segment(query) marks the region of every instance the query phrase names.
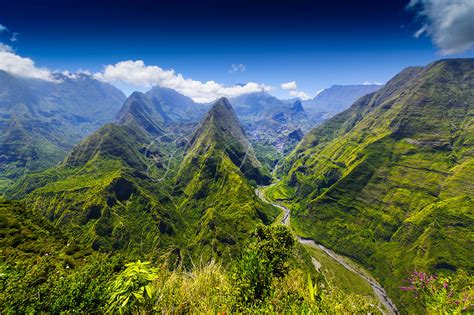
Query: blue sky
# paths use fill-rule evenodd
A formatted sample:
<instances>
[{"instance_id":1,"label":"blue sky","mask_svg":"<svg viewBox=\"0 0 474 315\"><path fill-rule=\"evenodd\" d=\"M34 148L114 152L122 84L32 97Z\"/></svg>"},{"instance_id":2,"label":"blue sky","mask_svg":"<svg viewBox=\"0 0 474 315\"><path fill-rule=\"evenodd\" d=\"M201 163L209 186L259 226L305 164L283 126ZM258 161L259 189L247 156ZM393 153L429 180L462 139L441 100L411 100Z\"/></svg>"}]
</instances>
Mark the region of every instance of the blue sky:
<instances>
[{"instance_id":1,"label":"blue sky","mask_svg":"<svg viewBox=\"0 0 474 315\"><path fill-rule=\"evenodd\" d=\"M123 61L143 60L145 66L156 66L164 71L172 69L187 79L204 82L211 80L223 86L231 86L237 83L254 82L262 86L274 88L269 92L282 98L289 97L290 90L284 90L280 86L283 82L296 81L297 88L294 92L303 92L310 96L333 84L354 84L366 82L385 82L406 66L426 64L437 59L448 57L473 57L469 24L446 30L438 29L443 17L436 12L450 10L465 20L473 16L468 0L453 1L468 7L466 19L466 9L449 7L430 7L429 1L419 0L408 10L408 1L288 1L281 3L274 1L165 1L62 1L22 0L10 1L0 0L0 23L9 29L0 33L0 42L11 47L9 52L34 61L36 67L74 72L80 69L96 73L104 71L104 67ZM125 89L127 93L134 89L148 89L146 84L123 82L117 70L102 77ZM159 70L146 68L143 73L152 73L147 82L163 82ZM194 96L187 83L175 83L187 94L204 99L213 93ZM460 41L444 40L450 33L460 34ZM19 33L16 41L11 41L13 33ZM416 31L421 31L421 36L415 37ZM205 88L213 89L211 84Z\"/></svg>"}]
</instances>

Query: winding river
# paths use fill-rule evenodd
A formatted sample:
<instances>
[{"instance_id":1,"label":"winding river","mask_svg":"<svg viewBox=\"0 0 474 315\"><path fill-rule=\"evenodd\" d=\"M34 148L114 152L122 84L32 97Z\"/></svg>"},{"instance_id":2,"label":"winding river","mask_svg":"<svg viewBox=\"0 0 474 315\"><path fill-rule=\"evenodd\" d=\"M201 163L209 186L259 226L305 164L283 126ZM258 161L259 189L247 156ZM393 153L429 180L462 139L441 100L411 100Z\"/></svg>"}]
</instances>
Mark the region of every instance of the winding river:
<instances>
[{"instance_id":1,"label":"winding river","mask_svg":"<svg viewBox=\"0 0 474 315\"><path fill-rule=\"evenodd\" d=\"M335 261L342 265L346 269L356 274L369 284L372 288L376 296L383 308L378 308L385 314L398 314L398 310L392 300L388 296L382 286L372 277L352 266L347 262L348 258L338 254L331 250L326 248L322 244L317 244L314 240L297 236L298 241L303 245L319 248ZM263 192L263 189L270 187L277 183L271 184L273 185L261 187L256 189L255 193L261 200L274 206L282 210L283 212L280 223L289 226L291 213L289 209L268 199ZM316 269L319 271L321 264L313 258L313 263Z\"/></svg>"}]
</instances>

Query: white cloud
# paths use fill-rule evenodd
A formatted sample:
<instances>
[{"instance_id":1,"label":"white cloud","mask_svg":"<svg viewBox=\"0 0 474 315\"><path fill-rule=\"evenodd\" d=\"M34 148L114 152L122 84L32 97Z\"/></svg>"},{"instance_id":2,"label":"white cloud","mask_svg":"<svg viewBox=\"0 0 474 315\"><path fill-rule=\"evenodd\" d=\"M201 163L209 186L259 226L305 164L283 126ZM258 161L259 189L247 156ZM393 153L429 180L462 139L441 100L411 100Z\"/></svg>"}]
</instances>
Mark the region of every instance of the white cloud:
<instances>
[{"instance_id":1,"label":"white cloud","mask_svg":"<svg viewBox=\"0 0 474 315\"><path fill-rule=\"evenodd\" d=\"M5 26L1 24L0 25L0 32L7 31L8 31L8 28Z\"/></svg>"},{"instance_id":2,"label":"white cloud","mask_svg":"<svg viewBox=\"0 0 474 315\"><path fill-rule=\"evenodd\" d=\"M312 97L307 94L301 91L300 92L296 91L290 91L290 96L295 97L297 97L301 99L301 100L305 100L312 99L310 98Z\"/></svg>"},{"instance_id":3,"label":"white cloud","mask_svg":"<svg viewBox=\"0 0 474 315\"><path fill-rule=\"evenodd\" d=\"M440 48L442 54L452 54L465 52L474 46L474 0L411 0L407 7L409 9L416 10L418 15L425 24L414 34L417 38L424 33L430 36L435 44Z\"/></svg>"},{"instance_id":4,"label":"white cloud","mask_svg":"<svg viewBox=\"0 0 474 315\"><path fill-rule=\"evenodd\" d=\"M366 85L383 85L383 83L377 82L372 82L366 81L361 84Z\"/></svg>"},{"instance_id":5,"label":"white cloud","mask_svg":"<svg viewBox=\"0 0 474 315\"><path fill-rule=\"evenodd\" d=\"M0 69L10 73L14 75L31 78L40 79L51 81L56 81L52 78L51 73L48 69L44 68L37 68L34 64L33 60L26 58L20 56L15 54L10 50L0 50ZM2 45L5 46L10 46L6 45Z\"/></svg>"},{"instance_id":6,"label":"white cloud","mask_svg":"<svg viewBox=\"0 0 474 315\"><path fill-rule=\"evenodd\" d=\"M232 63L231 68L229 71L230 73L234 73L241 72L241 73L246 71L246 66L243 64L233 64Z\"/></svg>"},{"instance_id":7,"label":"white cloud","mask_svg":"<svg viewBox=\"0 0 474 315\"><path fill-rule=\"evenodd\" d=\"M289 82L283 83L280 85L282 89L289 90L297 90L297 86L296 81L293 81Z\"/></svg>"},{"instance_id":8,"label":"white cloud","mask_svg":"<svg viewBox=\"0 0 474 315\"><path fill-rule=\"evenodd\" d=\"M10 46L1 42L0 43L0 52L13 52L13 48Z\"/></svg>"},{"instance_id":9,"label":"white cloud","mask_svg":"<svg viewBox=\"0 0 474 315\"><path fill-rule=\"evenodd\" d=\"M181 74L177 74L174 70L165 70L157 66L146 66L142 60L135 61L129 60L116 63L115 65L107 65L102 72L96 73L94 75L97 79L114 84L119 85L124 83L142 87L149 88L156 85L173 89L191 98L197 102L209 102L223 96L227 97L231 97L247 93L272 90L270 86L251 82L244 85L236 85L227 87L214 81L203 82L183 77Z\"/></svg>"}]
</instances>

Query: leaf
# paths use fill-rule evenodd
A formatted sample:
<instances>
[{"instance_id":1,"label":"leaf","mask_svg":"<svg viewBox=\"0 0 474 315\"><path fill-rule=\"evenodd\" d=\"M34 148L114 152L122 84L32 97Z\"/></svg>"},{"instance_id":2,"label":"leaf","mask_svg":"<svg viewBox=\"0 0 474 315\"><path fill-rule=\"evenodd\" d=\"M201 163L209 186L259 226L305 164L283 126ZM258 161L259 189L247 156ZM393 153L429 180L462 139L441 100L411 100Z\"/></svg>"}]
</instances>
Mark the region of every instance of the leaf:
<instances>
[{"instance_id":1,"label":"leaf","mask_svg":"<svg viewBox=\"0 0 474 315\"><path fill-rule=\"evenodd\" d=\"M123 307L128 303L130 296L131 295L127 296L127 297L122 304L121 307Z\"/></svg>"},{"instance_id":2,"label":"leaf","mask_svg":"<svg viewBox=\"0 0 474 315\"><path fill-rule=\"evenodd\" d=\"M152 299L152 291L153 291L151 287L148 285L146 287L145 285L145 290L149 298Z\"/></svg>"},{"instance_id":3,"label":"leaf","mask_svg":"<svg viewBox=\"0 0 474 315\"><path fill-rule=\"evenodd\" d=\"M143 297L140 293L136 292L132 292L133 296L135 296L136 299L140 302L142 302L144 298Z\"/></svg>"}]
</instances>

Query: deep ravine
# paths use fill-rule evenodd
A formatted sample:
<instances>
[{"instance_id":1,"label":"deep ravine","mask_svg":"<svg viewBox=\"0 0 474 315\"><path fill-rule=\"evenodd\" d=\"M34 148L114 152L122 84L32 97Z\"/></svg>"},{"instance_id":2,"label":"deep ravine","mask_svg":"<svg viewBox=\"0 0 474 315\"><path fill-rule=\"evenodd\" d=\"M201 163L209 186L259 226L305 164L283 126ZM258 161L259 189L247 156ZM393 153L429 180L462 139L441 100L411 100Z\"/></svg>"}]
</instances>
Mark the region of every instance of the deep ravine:
<instances>
[{"instance_id":1,"label":"deep ravine","mask_svg":"<svg viewBox=\"0 0 474 315\"><path fill-rule=\"evenodd\" d=\"M314 240L297 236L299 243L303 245L318 248L325 252L328 256L348 270L356 274L369 284L372 288L376 296L383 308L378 308L385 314L399 314L398 310L392 300L389 298L384 289L375 279L347 262L348 258L338 254L331 250L326 248L322 244L317 244ZM284 215L280 219L280 223L290 227L290 217L291 213L289 209L268 199L264 193L263 190L276 184L276 182L268 186L264 186L260 187L255 190L256 195L263 201L272 205L282 210ZM321 264L312 257L315 268L319 271Z\"/></svg>"}]
</instances>

